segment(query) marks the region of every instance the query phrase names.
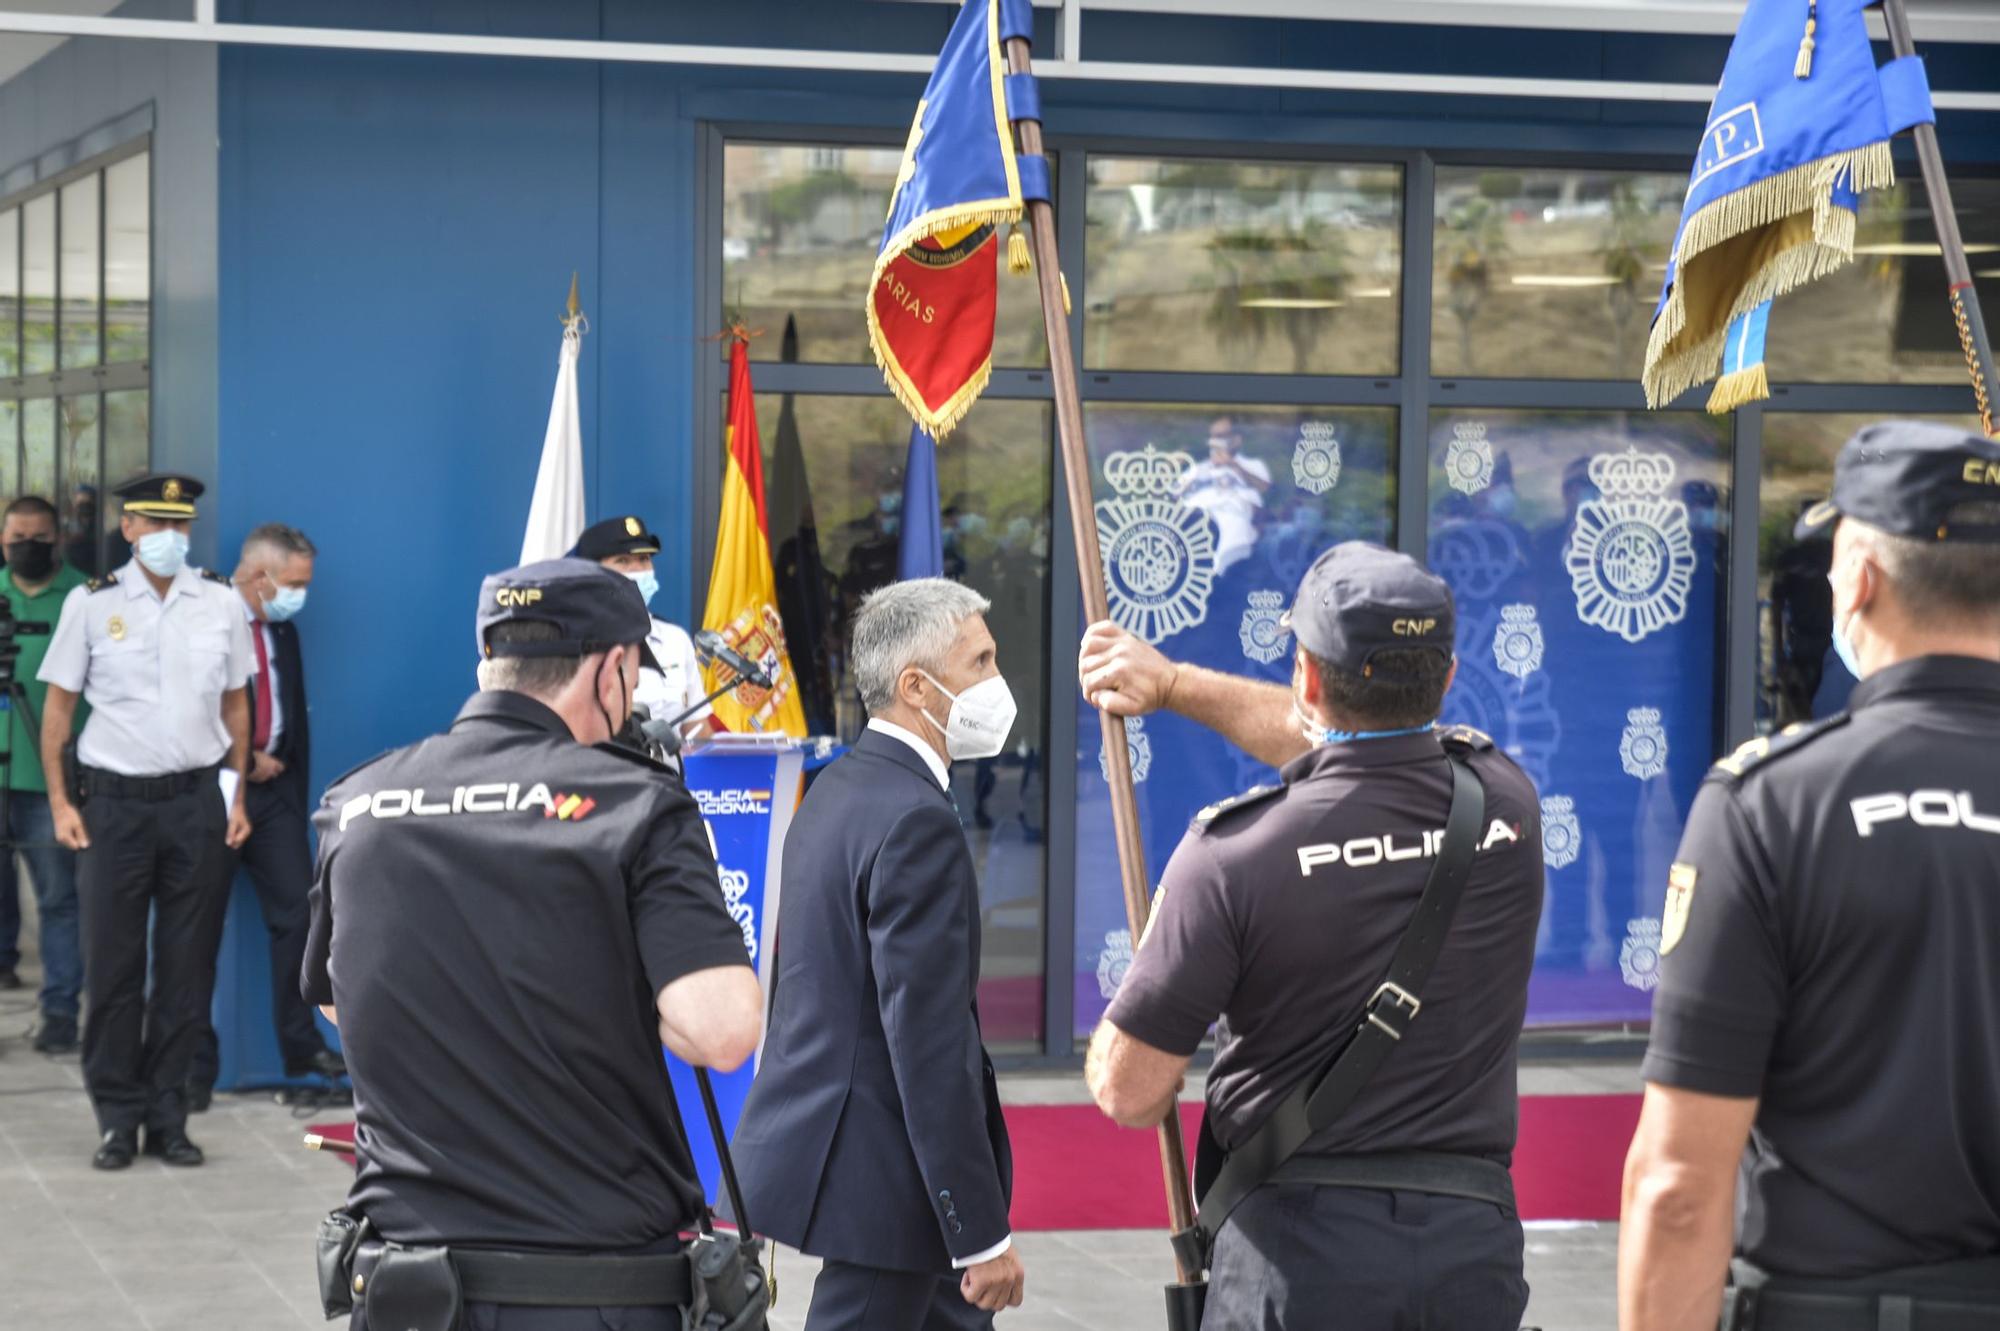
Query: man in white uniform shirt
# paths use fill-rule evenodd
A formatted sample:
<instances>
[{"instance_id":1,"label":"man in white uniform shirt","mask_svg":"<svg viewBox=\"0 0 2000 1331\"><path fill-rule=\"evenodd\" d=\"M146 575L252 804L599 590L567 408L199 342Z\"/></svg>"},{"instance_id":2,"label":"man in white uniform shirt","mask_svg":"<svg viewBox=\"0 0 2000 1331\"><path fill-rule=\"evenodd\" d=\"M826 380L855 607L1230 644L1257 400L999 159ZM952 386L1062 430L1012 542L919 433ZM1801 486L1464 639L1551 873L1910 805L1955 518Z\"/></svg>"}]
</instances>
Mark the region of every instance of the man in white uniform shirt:
<instances>
[{"instance_id":1,"label":"man in white uniform shirt","mask_svg":"<svg viewBox=\"0 0 2000 1331\"><path fill-rule=\"evenodd\" d=\"M1206 512L1214 521L1218 532L1214 574L1219 575L1252 552L1257 540L1256 516L1263 505L1263 495L1273 484L1269 468L1257 458L1242 455L1243 439L1232 417L1218 417L1210 427L1207 459L1190 467L1181 477L1176 492L1181 504Z\"/></svg>"},{"instance_id":2,"label":"man in white uniform shirt","mask_svg":"<svg viewBox=\"0 0 2000 1331\"><path fill-rule=\"evenodd\" d=\"M74 780L51 779L49 794L56 839L77 854L87 1011L81 1059L102 1137L92 1164L101 1169L127 1168L139 1151L138 1130L146 1128L145 1152L176 1166L200 1165L204 1155L186 1136L184 1085L213 982L213 934L226 904L230 851L251 833L243 789L250 744L249 680L254 670L253 648L241 601L226 579L187 564L188 532L203 485L183 475L149 475L120 485L121 531L134 557L106 578L70 592L37 677L49 686L43 721L43 752L52 759L67 750L77 698L86 698L92 711L74 749ZM152 920L151 986L148 994L148 918Z\"/></svg>"},{"instance_id":3,"label":"man in white uniform shirt","mask_svg":"<svg viewBox=\"0 0 2000 1331\"><path fill-rule=\"evenodd\" d=\"M657 720L669 719L701 703L706 695L702 670L690 635L683 629L654 616L648 644L661 669L641 668L633 700ZM661 545L640 517L619 515L586 527L571 555L590 560L634 580L649 604L659 588L653 560ZM692 741L709 732L711 710L704 704L681 725L684 740Z\"/></svg>"}]
</instances>

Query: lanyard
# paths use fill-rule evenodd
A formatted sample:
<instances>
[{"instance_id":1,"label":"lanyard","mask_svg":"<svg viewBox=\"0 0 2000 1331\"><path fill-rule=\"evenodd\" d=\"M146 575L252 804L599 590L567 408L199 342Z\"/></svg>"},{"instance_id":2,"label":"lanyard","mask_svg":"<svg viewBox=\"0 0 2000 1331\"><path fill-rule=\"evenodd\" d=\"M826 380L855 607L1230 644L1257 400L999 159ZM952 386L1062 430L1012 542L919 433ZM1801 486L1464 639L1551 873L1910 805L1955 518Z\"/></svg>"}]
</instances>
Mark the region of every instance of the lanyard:
<instances>
[{"instance_id":1,"label":"lanyard","mask_svg":"<svg viewBox=\"0 0 2000 1331\"><path fill-rule=\"evenodd\" d=\"M1433 722L1421 726L1397 729L1374 731L1348 731L1325 729L1321 731L1321 743L1340 743L1384 739L1433 732L1437 723Z\"/></svg>"}]
</instances>

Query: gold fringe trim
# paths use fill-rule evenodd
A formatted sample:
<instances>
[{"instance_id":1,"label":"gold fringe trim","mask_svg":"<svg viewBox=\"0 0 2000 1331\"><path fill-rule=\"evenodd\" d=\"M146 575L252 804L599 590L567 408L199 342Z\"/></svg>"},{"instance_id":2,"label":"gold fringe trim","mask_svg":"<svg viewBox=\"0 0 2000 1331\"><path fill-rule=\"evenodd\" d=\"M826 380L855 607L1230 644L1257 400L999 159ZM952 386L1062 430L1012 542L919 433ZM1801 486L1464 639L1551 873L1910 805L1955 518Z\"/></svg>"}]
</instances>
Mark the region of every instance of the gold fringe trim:
<instances>
[{"instance_id":1,"label":"gold fringe trim","mask_svg":"<svg viewBox=\"0 0 2000 1331\"><path fill-rule=\"evenodd\" d=\"M1658 408L1716 373L1731 321L1758 305L1836 270L1851 261L1855 235L1855 213L1832 203L1832 189L1844 176L1856 194L1886 188L1894 183L1894 158L1886 141L1803 164L1708 203L1688 220L1675 251L1676 281L1651 331L1642 379L1649 407ZM1766 263L1744 281L1729 312L1713 329L1699 330L1698 342L1679 346L1688 321L1685 290L1689 264L1706 251L1736 237L1811 210L1814 236Z\"/></svg>"},{"instance_id":2,"label":"gold fringe trim","mask_svg":"<svg viewBox=\"0 0 2000 1331\"><path fill-rule=\"evenodd\" d=\"M1032 272L1032 260L1028 241L1021 231L1019 225L1015 224L1009 228L1007 247L1008 266L1010 273L1019 276Z\"/></svg>"},{"instance_id":3,"label":"gold fringe trim","mask_svg":"<svg viewBox=\"0 0 2000 1331\"><path fill-rule=\"evenodd\" d=\"M1743 369L1719 377L1707 404L1707 411L1712 414L1724 414L1750 402L1769 399L1770 392L1767 369L1763 361Z\"/></svg>"}]
</instances>

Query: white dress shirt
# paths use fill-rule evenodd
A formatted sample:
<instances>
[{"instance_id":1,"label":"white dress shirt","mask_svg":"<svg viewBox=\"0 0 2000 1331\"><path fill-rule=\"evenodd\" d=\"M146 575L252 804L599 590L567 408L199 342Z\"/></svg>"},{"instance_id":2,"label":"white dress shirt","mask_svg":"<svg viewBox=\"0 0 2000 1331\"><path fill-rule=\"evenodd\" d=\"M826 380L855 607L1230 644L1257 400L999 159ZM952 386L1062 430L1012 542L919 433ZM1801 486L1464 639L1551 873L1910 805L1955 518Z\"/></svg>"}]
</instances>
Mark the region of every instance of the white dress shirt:
<instances>
[{"instance_id":1,"label":"white dress shirt","mask_svg":"<svg viewBox=\"0 0 2000 1331\"><path fill-rule=\"evenodd\" d=\"M922 758L942 789L949 792L949 764L932 746L906 728L880 718L871 717L867 723L867 728L895 739L907 745ZM953 1261L953 1269L962 1270L989 1261L1005 1253L1011 1245L1011 1233L989 1249Z\"/></svg>"}]
</instances>

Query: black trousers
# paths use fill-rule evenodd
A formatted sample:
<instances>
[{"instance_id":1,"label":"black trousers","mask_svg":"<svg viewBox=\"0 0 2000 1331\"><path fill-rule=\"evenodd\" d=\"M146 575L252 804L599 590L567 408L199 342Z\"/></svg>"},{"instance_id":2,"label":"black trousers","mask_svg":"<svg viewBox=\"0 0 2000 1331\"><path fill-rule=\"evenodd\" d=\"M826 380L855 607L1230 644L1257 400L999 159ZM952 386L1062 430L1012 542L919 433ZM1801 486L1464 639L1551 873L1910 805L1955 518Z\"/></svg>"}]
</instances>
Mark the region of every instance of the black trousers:
<instances>
[{"instance_id":1,"label":"black trousers","mask_svg":"<svg viewBox=\"0 0 2000 1331\"><path fill-rule=\"evenodd\" d=\"M186 1122L182 1088L213 984L216 940L226 904L226 811L214 777L203 777L184 793L157 802L93 793L82 810L91 845L78 855L77 882L81 915L87 1012L82 1041L83 1070L101 1130L174 1130ZM148 993L148 918L151 922L151 989Z\"/></svg>"},{"instance_id":2,"label":"black trousers","mask_svg":"<svg viewBox=\"0 0 2000 1331\"><path fill-rule=\"evenodd\" d=\"M805 1331L989 1331L996 1316L966 1302L960 1291L961 1273L937 1274L889 1270L828 1260L816 1279Z\"/></svg>"},{"instance_id":3,"label":"black trousers","mask_svg":"<svg viewBox=\"0 0 2000 1331\"><path fill-rule=\"evenodd\" d=\"M567 1308L469 1303L465 1307L464 1327L469 1331L683 1331L682 1309L675 1307ZM368 1324L364 1310L357 1308L350 1317L349 1331L367 1331Z\"/></svg>"},{"instance_id":4,"label":"black trousers","mask_svg":"<svg viewBox=\"0 0 2000 1331\"><path fill-rule=\"evenodd\" d=\"M226 871L224 912L237 867L248 870L269 937L273 1023L286 1070L302 1066L325 1046L309 1005L301 994L300 978L310 924L309 899L313 870L306 817L273 782L246 785L246 811L252 823L252 837L231 858ZM211 1021L212 993L201 1008L201 1023L187 1080L203 1089L212 1088L219 1072L219 1044Z\"/></svg>"},{"instance_id":5,"label":"black trousers","mask_svg":"<svg viewBox=\"0 0 2000 1331\"><path fill-rule=\"evenodd\" d=\"M1217 1238L1202 1331L1518 1331L1529 1295L1523 1272L1523 1234L1517 1215L1489 1202L1421 1193L1298 1184L1266 1186L1243 1200Z\"/></svg>"}]
</instances>

